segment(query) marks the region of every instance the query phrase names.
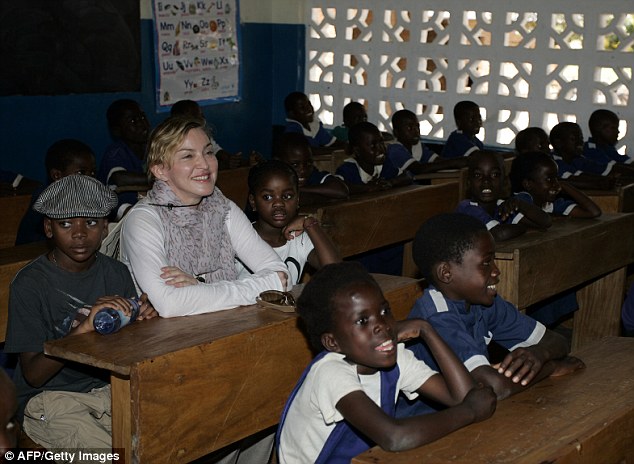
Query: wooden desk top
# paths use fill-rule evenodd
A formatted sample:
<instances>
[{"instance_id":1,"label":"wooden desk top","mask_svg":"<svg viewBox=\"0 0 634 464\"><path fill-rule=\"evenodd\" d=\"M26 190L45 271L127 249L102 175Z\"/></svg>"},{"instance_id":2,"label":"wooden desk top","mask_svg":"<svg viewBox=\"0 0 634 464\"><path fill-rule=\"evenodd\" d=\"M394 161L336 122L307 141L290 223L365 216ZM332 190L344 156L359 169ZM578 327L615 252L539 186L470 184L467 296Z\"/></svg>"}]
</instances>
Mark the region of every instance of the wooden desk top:
<instances>
[{"instance_id":1,"label":"wooden desk top","mask_svg":"<svg viewBox=\"0 0 634 464\"><path fill-rule=\"evenodd\" d=\"M496 411L490 419L463 428L437 441L410 451L395 453L387 452L375 447L351 460L357 464L395 464L416 463L435 464L458 463L472 464L477 463L603 463L630 462L634 457L634 367L634 338L609 337L589 345L575 354L586 362L586 369L558 378L548 378L520 393L498 403Z\"/></svg>"},{"instance_id":2,"label":"wooden desk top","mask_svg":"<svg viewBox=\"0 0 634 464\"><path fill-rule=\"evenodd\" d=\"M503 297L522 309L534 303L625 266L634 261L634 214L616 213L609 213L593 219L555 218L552 227L545 231L530 231L516 238L496 244L495 260L501 272L498 291Z\"/></svg>"},{"instance_id":3,"label":"wooden desk top","mask_svg":"<svg viewBox=\"0 0 634 464\"><path fill-rule=\"evenodd\" d=\"M119 332L105 336L94 332L50 341L45 344L45 354L108 370L127 377L133 366L141 362L193 347L210 344L221 339L248 332L253 332L275 325L296 327L297 318L295 314L260 308L254 305L235 308L230 310L190 316L165 319L157 318L132 324ZM405 317L411 308L411 304L420 294L417 280L409 278L374 274L396 315Z\"/></svg>"}]
</instances>

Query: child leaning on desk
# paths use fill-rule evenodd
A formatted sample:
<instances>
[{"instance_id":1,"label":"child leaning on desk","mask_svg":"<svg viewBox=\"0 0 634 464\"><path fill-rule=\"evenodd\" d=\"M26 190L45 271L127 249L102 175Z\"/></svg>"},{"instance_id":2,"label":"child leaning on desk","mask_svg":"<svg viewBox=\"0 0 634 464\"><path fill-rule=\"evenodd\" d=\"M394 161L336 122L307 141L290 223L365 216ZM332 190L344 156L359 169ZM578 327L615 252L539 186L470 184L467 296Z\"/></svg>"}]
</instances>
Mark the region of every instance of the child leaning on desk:
<instances>
[{"instance_id":1,"label":"child leaning on desk","mask_svg":"<svg viewBox=\"0 0 634 464\"><path fill-rule=\"evenodd\" d=\"M257 214L257 220L252 224L258 234L267 244L271 246L288 268L292 285L300 283L306 263L314 269L318 269L327 264L342 261L333 244L314 217L298 216L300 195L297 173L289 165L279 160L270 160L251 167L248 178L249 190L248 200L252 210ZM237 260L238 278L251 274L250 270Z\"/></svg>"},{"instance_id":2,"label":"child leaning on desk","mask_svg":"<svg viewBox=\"0 0 634 464\"><path fill-rule=\"evenodd\" d=\"M410 449L428 443L470 423L486 419L494 412L496 402L492 389L477 385L451 350L425 320L395 321L380 287L372 277L356 263L345 262L327 266L315 274L305 287L298 301L297 307L314 349L321 351L304 372L286 404L278 429L277 446L279 463L349 463L354 456L377 444L386 450L395 451ZM422 394L450 407L436 414L400 419L394 418L394 407L399 391L413 399ZM414 358L401 342L419 338L429 347L440 367L440 374Z\"/></svg>"},{"instance_id":3,"label":"child leaning on desk","mask_svg":"<svg viewBox=\"0 0 634 464\"><path fill-rule=\"evenodd\" d=\"M558 216L567 216L581 218L594 218L600 216L601 210L588 196L568 183L558 178L558 166L551 156L542 152L528 152L516 156L512 163L510 175L511 187L517 198L529 203L535 204L546 212Z\"/></svg>"},{"instance_id":4,"label":"child leaning on desk","mask_svg":"<svg viewBox=\"0 0 634 464\"><path fill-rule=\"evenodd\" d=\"M348 153L350 156L337 168L336 173L348 186L350 193L362 193L386 190L399 186L408 185L412 183L411 177L401 169L397 168L386 156L385 144L381 133L375 125L369 122L361 122L349 129Z\"/></svg>"},{"instance_id":5,"label":"child leaning on desk","mask_svg":"<svg viewBox=\"0 0 634 464\"><path fill-rule=\"evenodd\" d=\"M467 187L469 198L459 202L456 212L467 214L480 220L489 230L496 241L504 241L523 234L529 228L545 229L551 226L552 221L548 213L544 212L539 207L515 197L507 198L504 194L504 182L506 178L502 156L498 153L486 151L477 151L468 156L468 170Z\"/></svg>"},{"instance_id":6,"label":"child leaning on desk","mask_svg":"<svg viewBox=\"0 0 634 464\"><path fill-rule=\"evenodd\" d=\"M568 349L566 340L537 321L519 312L517 308L500 297L495 290L501 274L494 261L495 243L491 235L480 221L470 216L458 213L445 213L433 217L426 221L417 232L413 246L414 261L429 285L412 309L408 318L421 318L428 321L453 350L477 382L493 387L498 399L503 399L548 376L564 375L585 366L581 360L567 356ZM398 416L418 414L434 409L428 405L400 400ZM510 351L499 364L490 365L488 349L491 340ZM419 358L434 367L434 360L425 344L418 342L407 347Z\"/></svg>"},{"instance_id":7,"label":"child leaning on desk","mask_svg":"<svg viewBox=\"0 0 634 464\"><path fill-rule=\"evenodd\" d=\"M14 377L18 393L19 406L18 419L24 418L24 429L31 439L47 448L111 448L111 410L110 387L98 372L77 364L68 363L45 355L43 351L45 341L92 331L94 315L103 308L110 307L130 314L130 302L125 297L137 298L135 286L125 265L98 252L107 230L107 216L117 203L116 194L94 178L82 175L69 175L48 186L34 204L34 209L46 217L44 225L46 235L54 245L51 251L37 258L18 272L10 286L9 313L5 351L20 354ZM146 296L142 295L138 319L147 319L157 315Z\"/></svg>"},{"instance_id":8,"label":"child leaning on desk","mask_svg":"<svg viewBox=\"0 0 634 464\"><path fill-rule=\"evenodd\" d=\"M466 166L466 158L458 158L446 159L435 153L422 142L420 136L420 125L417 116L411 111L405 109L394 112L391 119L393 132L396 141L388 144L386 154L387 158L396 166L403 170L406 170L413 175L434 172L445 169L458 169Z\"/></svg>"},{"instance_id":9,"label":"child leaning on desk","mask_svg":"<svg viewBox=\"0 0 634 464\"><path fill-rule=\"evenodd\" d=\"M289 132L281 134L274 148L273 156L291 166L297 172L300 192L302 196L304 205L314 203L326 199L346 199L349 193L348 188L343 180L326 171L319 171L314 164L311 147L303 134Z\"/></svg>"}]
</instances>

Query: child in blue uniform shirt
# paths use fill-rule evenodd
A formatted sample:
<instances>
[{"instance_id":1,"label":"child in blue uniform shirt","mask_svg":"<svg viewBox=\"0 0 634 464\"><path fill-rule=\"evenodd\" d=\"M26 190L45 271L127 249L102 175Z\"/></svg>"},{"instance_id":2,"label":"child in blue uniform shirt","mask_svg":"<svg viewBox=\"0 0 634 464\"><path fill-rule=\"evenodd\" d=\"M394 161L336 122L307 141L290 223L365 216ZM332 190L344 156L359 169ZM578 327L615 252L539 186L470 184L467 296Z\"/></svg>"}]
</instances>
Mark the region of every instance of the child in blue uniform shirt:
<instances>
[{"instance_id":1,"label":"child in blue uniform shirt","mask_svg":"<svg viewBox=\"0 0 634 464\"><path fill-rule=\"evenodd\" d=\"M319 120L315 121L314 116L314 109L308 97L303 92L292 92L284 99L284 105L287 116L286 121L285 132L295 132L303 134L309 142L310 146L319 151L320 148L327 148L329 152L337 148L343 148L346 143L336 140L338 139L327 131Z\"/></svg>"},{"instance_id":2,"label":"child in blue uniform shirt","mask_svg":"<svg viewBox=\"0 0 634 464\"><path fill-rule=\"evenodd\" d=\"M113 141L107 148L102 158L97 177L103 183L112 187L141 186L146 190L150 189L145 169L145 156L150 130L150 126L145 113L141 107L136 101L129 99L121 99L113 102L109 107L106 114L108 125ZM121 218L129 206L135 204L137 200L137 192L124 192L119 195L119 203L112 217L116 220Z\"/></svg>"},{"instance_id":3,"label":"child in blue uniform shirt","mask_svg":"<svg viewBox=\"0 0 634 464\"><path fill-rule=\"evenodd\" d=\"M297 173L300 191L303 205L312 204L329 198L336 199L344 199L348 197L348 188L343 180L326 171L320 171L315 167L310 146L305 136L298 133L284 133L279 137L273 156L290 165Z\"/></svg>"},{"instance_id":4,"label":"child in blue uniform shirt","mask_svg":"<svg viewBox=\"0 0 634 464\"><path fill-rule=\"evenodd\" d=\"M393 133L396 140L388 144L386 154L387 158L396 166L401 170L405 170L414 175L430 172L435 172L445 169L457 169L465 166L466 160L462 158L452 159L445 159L431 150L421 141L420 134L420 125L418 119L414 113L404 109L394 113L392 117L392 123Z\"/></svg>"},{"instance_id":5,"label":"child in blue uniform shirt","mask_svg":"<svg viewBox=\"0 0 634 464\"><path fill-rule=\"evenodd\" d=\"M495 243L485 226L475 218L460 213L444 213L431 218L422 225L414 238L413 257L421 273L429 284L422 297L417 300L408 318L421 318L429 322L461 360L477 382L493 387L499 400L516 393L548 376L564 375L584 366L577 358L567 357L568 349L566 340L533 319L520 313L514 306L497 295L496 288L500 273L494 261ZM489 359L488 346L493 340L509 351L499 364L492 364ZM430 409L422 403L410 403L399 401L399 416L417 414ZM407 346L418 358L433 366L434 362L425 344L418 342Z\"/></svg>"},{"instance_id":6,"label":"child in blue uniform shirt","mask_svg":"<svg viewBox=\"0 0 634 464\"><path fill-rule=\"evenodd\" d=\"M551 129L550 137L553 148L551 155L557 164L559 177L569 182L575 187L583 189L612 189L620 175L618 166L610 163L607 167L587 158L583 157L583 134L580 126L573 122L560 122Z\"/></svg>"},{"instance_id":7,"label":"child in blue uniform shirt","mask_svg":"<svg viewBox=\"0 0 634 464\"><path fill-rule=\"evenodd\" d=\"M412 180L405 172L394 165L385 155L385 146L382 135L379 130L373 123L363 122L352 127L349 132L348 152L351 156L336 170L336 175L343 179L349 187L350 193L362 193L389 189L394 187L411 184Z\"/></svg>"},{"instance_id":8,"label":"child in blue uniform shirt","mask_svg":"<svg viewBox=\"0 0 634 464\"><path fill-rule=\"evenodd\" d=\"M529 203L533 203L552 215L585 218L591 218L598 217L601 213L600 208L586 195L565 181L560 181L557 175L558 168L554 160L547 154L540 152L530 152L519 155L513 160L510 174L511 186L517 197ZM560 195L565 194L566 198Z\"/></svg>"},{"instance_id":9,"label":"child in blue uniform shirt","mask_svg":"<svg viewBox=\"0 0 634 464\"><path fill-rule=\"evenodd\" d=\"M517 197L506 198L503 191L505 178L504 165L501 155L494 152L484 151L477 151L468 157L468 185L469 199L463 200L459 203L456 211L472 216L480 220L488 229L496 241L503 241L521 235L529 228L545 229L550 227L552 221L549 215L538 207L522 200Z\"/></svg>"},{"instance_id":10,"label":"child in blue uniform shirt","mask_svg":"<svg viewBox=\"0 0 634 464\"><path fill-rule=\"evenodd\" d=\"M607 168L609 166L617 163L629 165L634 162L634 157L620 154L616 149L619 133L619 118L614 112L604 109L594 110L588 121L591 136L584 145L583 152L584 157L596 162Z\"/></svg>"},{"instance_id":11,"label":"child in blue uniform shirt","mask_svg":"<svg viewBox=\"0 0 634 464\"><path fill-rule=\"evenodd\" d=\"M495 399L491 389L477 386L460 362L425 320L395 321L379 286L370 275L353 262L328 265L314 275L304 289L296 306L307 330L311 344L320 353L307 368L288 400L278 430L278 460L280 464L303 463L332 464L349 463L353 457L376 444L390 451L410 449L428 443L470 423L485 419L491 415L495 407ZM394 418L394 406L399 391L413 399L420 395L427 396L450 407L441 413L402 420ZM415 359L400 343L410 339L420 339L429 347L443 374L430 370L426 364Z\"/></svg>"},{"instance_id":12,"label":"child in blue uniform shirt","mask_svg":"<svg viewBox=\"0 0 634 464\"><path fill-rule=\"evenodd\" d=\"M480 149L484 149L483 143L476 137L482 126L482 120L479 107L475 102L469 101L460 101L454 107L453 113L457 129L450 134L441 153L444 158L457 158L470 155L474 151Z\"/></svg>"}]
</instances>

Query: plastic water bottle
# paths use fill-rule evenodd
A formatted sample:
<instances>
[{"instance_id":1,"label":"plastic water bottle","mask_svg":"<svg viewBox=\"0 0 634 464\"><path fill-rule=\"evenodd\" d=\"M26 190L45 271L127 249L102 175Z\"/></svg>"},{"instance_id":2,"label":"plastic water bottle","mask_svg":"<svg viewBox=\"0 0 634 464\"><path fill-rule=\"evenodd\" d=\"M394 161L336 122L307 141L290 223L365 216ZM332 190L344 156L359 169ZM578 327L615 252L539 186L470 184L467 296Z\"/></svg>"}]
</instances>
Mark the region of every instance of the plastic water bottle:
<instances>
[{"instance_id":1,"label":"plastic water bottle","mask_svg":"<svg viewBox=\"0 0 634 464\"><path fill-rule=\"evenodd\" d=\"M110 334L116 332L121 328L136 320L139 312L140 304L136 299L128 299L132 307L130 316L125 315L122 311L112 308L103 308L95 314L93 323L95 331L101 334Z\"/></svg>"}]
</instances>

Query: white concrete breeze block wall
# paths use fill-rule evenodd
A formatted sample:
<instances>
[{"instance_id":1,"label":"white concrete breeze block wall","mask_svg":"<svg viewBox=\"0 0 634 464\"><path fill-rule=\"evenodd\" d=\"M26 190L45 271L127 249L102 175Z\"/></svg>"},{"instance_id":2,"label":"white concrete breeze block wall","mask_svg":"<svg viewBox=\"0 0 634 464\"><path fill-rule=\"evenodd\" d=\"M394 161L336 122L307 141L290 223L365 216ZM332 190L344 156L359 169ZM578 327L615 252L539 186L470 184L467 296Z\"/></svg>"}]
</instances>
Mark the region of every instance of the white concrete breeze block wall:
<instances>
[{"instance_id":1,"label":"white concrete breeze block wall","mask_svg":"<svg viewBox=\"0 0 634 464\"><path fill-rule=\"evenodd\" d=\"M627 105L633 90L632 71L634 64L634 3L630 0L554 0L528 3L522 0L426 0L368 0L361 2L354 0L306 0L306 91L324 125L331 127L342 123L342 107L351 100L366 102L369 120L384 130L391 130L390 117L394 111L404 108L414 111L420 118L422 135L444 140L455 127L452 111L455 103L461 100L474 100L483 110L484 127L478 136L489 145L512 145L516 132L530 126L540 126L548 131L561 120L577 121L588 137L587 119L596 108L608 108L621 117L619 151L634 150L634 105Z\"/></svg>"}]
</instances>

